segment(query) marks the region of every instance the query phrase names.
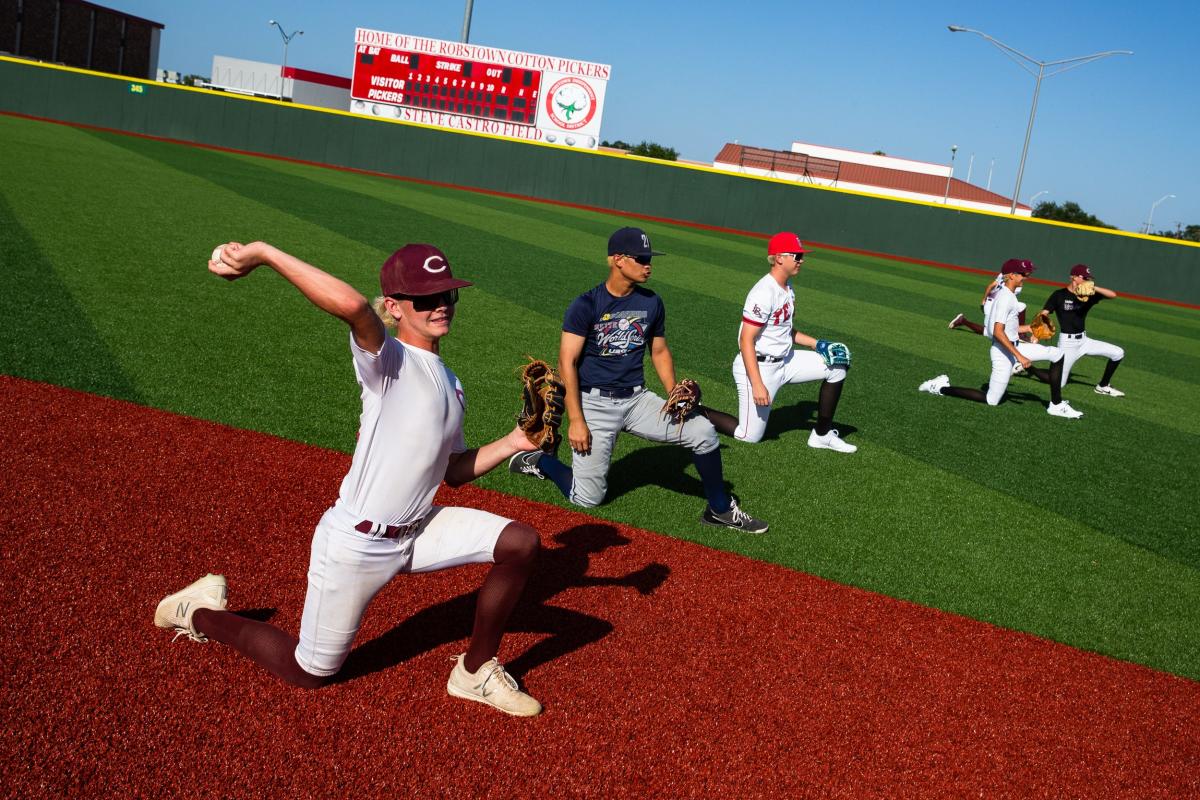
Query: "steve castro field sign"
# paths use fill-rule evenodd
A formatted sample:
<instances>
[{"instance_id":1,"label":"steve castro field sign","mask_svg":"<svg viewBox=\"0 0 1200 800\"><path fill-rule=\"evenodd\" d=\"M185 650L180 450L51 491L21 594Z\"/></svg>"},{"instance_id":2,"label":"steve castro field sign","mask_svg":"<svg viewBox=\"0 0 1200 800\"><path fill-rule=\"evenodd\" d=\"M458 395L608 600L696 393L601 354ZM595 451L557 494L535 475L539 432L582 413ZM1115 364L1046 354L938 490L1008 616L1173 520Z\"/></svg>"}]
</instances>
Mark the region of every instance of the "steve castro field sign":
<instances>
[{"instance_id":1,"label":"steve castro field sign","mask_svg":"<svg viewBox=\"0 0 1200 800\"><path fill-rule=\"evenodd\" d=\"M356 46L351 93L351 112L451 128L595 149L599 138L603 105L610 65L358 28L356 32Z\"/></svg>"}]
</instances>

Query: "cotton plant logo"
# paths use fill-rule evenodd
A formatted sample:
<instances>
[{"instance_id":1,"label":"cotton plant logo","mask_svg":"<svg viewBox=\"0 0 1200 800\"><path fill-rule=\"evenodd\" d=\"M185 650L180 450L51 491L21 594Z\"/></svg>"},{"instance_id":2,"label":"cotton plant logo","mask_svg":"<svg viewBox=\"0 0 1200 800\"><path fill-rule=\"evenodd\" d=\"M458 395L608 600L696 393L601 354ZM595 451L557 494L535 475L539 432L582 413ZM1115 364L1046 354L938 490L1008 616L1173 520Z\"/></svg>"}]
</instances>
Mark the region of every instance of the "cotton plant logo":
<instances>
[{"instance_id":1,"label":"cotton plant logo","mask_svg":"<svg viewBox=\"0 0 1200 800\"><path fill-rule=\"evenodd\" d=\"M546 95L546 109L555 125L566 130L576 130L589 124L593 118L597 108L595 92L588 83L578 77L568 76L557 81Z\"/></svg>"}]
</instances>

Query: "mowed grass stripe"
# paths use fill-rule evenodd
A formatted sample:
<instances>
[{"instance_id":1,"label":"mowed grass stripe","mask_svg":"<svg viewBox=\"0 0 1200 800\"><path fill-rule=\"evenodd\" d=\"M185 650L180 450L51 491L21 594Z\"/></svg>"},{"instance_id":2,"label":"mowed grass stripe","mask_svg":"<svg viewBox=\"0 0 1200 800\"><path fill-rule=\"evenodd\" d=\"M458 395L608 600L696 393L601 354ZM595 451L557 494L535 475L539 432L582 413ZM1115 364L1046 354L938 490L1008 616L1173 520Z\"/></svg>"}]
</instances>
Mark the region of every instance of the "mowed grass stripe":
<instances>
[{"instance_id":1,"label":"mowed grass stripe","mask_svg":"<svg viewBox=\"0 0 1200 800\"><path fill-rule=\"evenodd\" d=\"M751 541L695 525L703 502L687 452L622 437L612 471L611 500L596 516L643 525L963 613L1196 677L1196 573L1186 544L1195 538L1179 484L1193 460L1185 437L1151 426L1125 424L1103 405L1073 429L1043 413L1044 389L996 409L893 390L906 372L923 372L938 361L863 338L838 419L864 449L849 459L805 447L817 387L786 387L765 441L757 447L733 443L724 448L727 477L752 510L773 520L774 534ZM603 241L622 218L349 175L341 193L322 184L329 172L251 159L267 171L248 169L239 159L185 148L186 159L142 147L97 148L95 137L72 135L16 155L36 163L14 181L21 204L38 174L137 153L130 180L83 168L57 200L91 194L107 199L106 225L116 231L139 224L169 243L161 259L141 259L151 237L133 242L151 288L135 303L146 314L157 303L171 310L155 317L155 346L124 332L110 340L128 362L162 362L137 373L157 397L196 394L186 402L211 418L350 450L358 401L349 366L344 327L314 310L283 282L267 274L228 286L199 270L194 282L177 263L240 230L284 245L371 291L381 254L407 237L461 243L478 285L469 291L445 355L466 382L472 410L468 436L485 437L511 429L516 408L514 371L523 352L556 348L562 308L575 295L603 279ZM761 243L724 234L663 234L674 226L647 225L658 243L668 241L681 256L661 261L652 284L667 299L672 344L684 373L702 375L716 404L733 400L729 372L738 307L749 284L761 274ZM802 319L810 306L816 324L826 325L825 305L839 307L828 328L846 337L874 327L878 309L838 292L836 274L810 298L805 280L818 284L823 267L816 262L799 285ZM1012 487L989 466L987 453L1019 454L1034 448L1065 452L1071 452L1061 477ZM527 225L552 238L571 235L561 222L577 214L589 219L567 254L504 235ZM137 279L136 270L123 269L77 293L89 316ZM483 483L559 503L551 486L497 471ZM124 202L124 195L171 198L178 187L201 212L181 218L170 202ZM36 236L72 241L54 228L47 197L38 197ZM82 246L99 265L120 252L112 239ZM1089 502L1063 500L1076 477L1089 481ZM463 225L473 206L500 212L476 226ZM703 282L693 254L724 263ZM1101 552L1099 572L1075 560L1080 553ZM1109 477L1102 466L1110 454L1128 470ZM1038 555L997 561L995 553L1023 553L1027 547ZM982 549L972 539L981 529L996 541ZM26 133L59 127L18 121ZM723 246L745 258L712 258ZM1160 475L1144 464L1161 464L1178 475ZM268 189L238 197L260 179ZM1140 458L1129 458L1130 441L1141 445ZM0 145L11 127L0 123Z\"/></svg>"}]
</instances>

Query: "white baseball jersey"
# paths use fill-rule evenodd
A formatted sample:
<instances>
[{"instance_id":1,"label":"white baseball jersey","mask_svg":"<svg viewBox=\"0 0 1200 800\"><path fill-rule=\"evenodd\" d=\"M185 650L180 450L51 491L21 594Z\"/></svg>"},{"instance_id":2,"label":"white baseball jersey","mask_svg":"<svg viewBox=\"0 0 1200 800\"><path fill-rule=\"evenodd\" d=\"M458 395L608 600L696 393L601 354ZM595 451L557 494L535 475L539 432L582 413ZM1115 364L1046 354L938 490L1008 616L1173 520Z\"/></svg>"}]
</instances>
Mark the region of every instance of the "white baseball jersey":
<instances>
[{"instance_id":1,"label":"white baseball jersey","mask_svg":"<svg viewBox=\"0 0 1200 800\"><path fill-rule=\"evenodd\" d=\"M1004 288L1004 273L999 273L989 289L983 305L983 310L986 318L989 308L1000 288ZM1024 286L1017 288L1015 294L1020 294Z\"/></svg>"},{"instance_id":2,"label":"white baseball jersey","mask_svg":"<svg viewBox=\"0 0 1200 800\"><path fill-rule=\"evenodd\" d=\"M791 352L793 345L793 323L795 296L790 283L781 286L769 272L754 285L748 294L744 305L742 325L738 327L739 345L742 327L747 324L764 329L756 342L756 351L759 354L782 359Z\"/></svg>"},{"instance_id":3,"label":"white baseball jersey","mask_svg":"<svg viewBox=\"0 0 1200 800\"><path fill-rule=\"evenodd\" d=\"M432 508L434 496L445 475L450 455L467 450L463 434L465 398L461 382L437 354L407 345L388 335L378 355L359 348L351 336L351 349L363 405L357 443L350 468L341 486L338 503L354 517L386 525L404 525L426 516Z\"/></svg>"},{"instance_id":4,"label":"white baseball jersey","mask_svg":"<svg viewBox=\"0 0 1200 800\"><path fill-rule=\"evenodd\" d=\"M1018 341L1018 302L1015 294L1005 286L1001 286L986 309L984 333L989 339L994 339L994 327L997 322L1003 325L1006 336L1010 342Z\"/></svg>"}]
</instances>

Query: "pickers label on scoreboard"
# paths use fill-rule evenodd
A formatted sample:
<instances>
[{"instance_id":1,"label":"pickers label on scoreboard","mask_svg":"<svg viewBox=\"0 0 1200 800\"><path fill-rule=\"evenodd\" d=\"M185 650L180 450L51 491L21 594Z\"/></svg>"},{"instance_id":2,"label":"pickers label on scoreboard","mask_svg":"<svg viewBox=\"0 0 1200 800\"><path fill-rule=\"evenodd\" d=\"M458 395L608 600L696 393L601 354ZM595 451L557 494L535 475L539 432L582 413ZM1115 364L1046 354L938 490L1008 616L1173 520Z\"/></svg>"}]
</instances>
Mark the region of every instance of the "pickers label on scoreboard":
<instances>
[{"instance_id":1,"label":"pickers label on scoreboard","mask_svg":"<svg viewBox=\"0 0 1200 800\"><path fill-rule=\"evenodd\" d=\"M592 149L598 145L605 89L612 69L609 65L359 28L356 37L350 111L355 113Z\"/></svg>"}]
</instances>

